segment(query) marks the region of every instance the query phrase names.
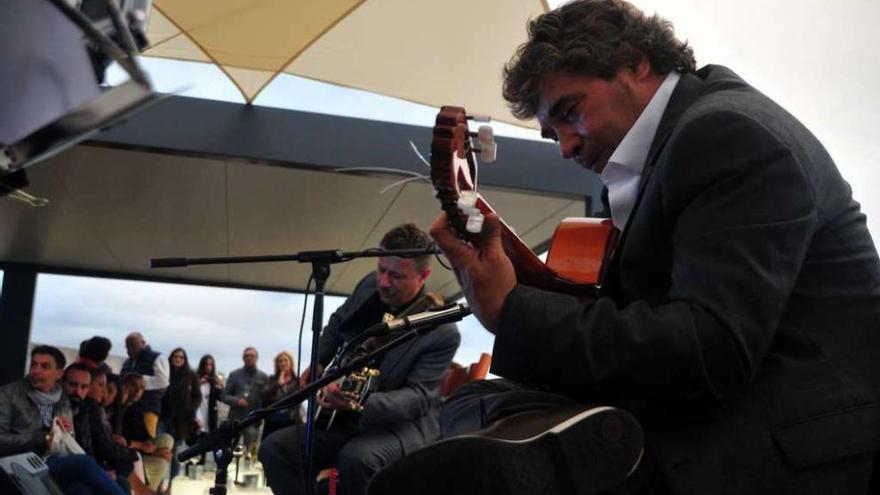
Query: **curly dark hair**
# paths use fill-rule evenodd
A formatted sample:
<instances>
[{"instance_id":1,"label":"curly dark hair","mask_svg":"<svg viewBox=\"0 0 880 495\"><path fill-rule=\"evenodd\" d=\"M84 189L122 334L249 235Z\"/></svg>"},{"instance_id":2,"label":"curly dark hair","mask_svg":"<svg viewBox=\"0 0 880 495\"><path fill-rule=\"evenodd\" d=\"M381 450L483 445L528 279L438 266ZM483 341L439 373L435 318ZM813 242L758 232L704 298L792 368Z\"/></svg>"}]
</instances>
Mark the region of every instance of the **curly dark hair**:
<instances>
[{"instance_id":1,"label":"curly dark hair","mask_svg":"<svg viewBox=\"0 0 880 495\"><path fill-rule=\"evenodd\" d=\"M385 234L380 242L381 248L390 250L395 249L427 249L433 247L433 242L429 235L423 231L415 223L407 223L396 226ZM416 267L420 270L428 266L430 259L430 255L426 255L415 258Z\"/></svg>"},{"instance_id":2,"label":"curly dark hair","mask_svg":"<svg viewBox=\"0 0 880 495\"><path fill-rule=\"evenodd\" d=\"M528 26L529 40L520 46L504 69L503 97L510 103L513 115L525 120L534 117L538 108L538 91L545 76L556 73L590 76L611 80L622 67L634 68L646 56L654 73L667 74L673 71L685 73L694 72L696 64L692 50L687 43L676 39L670 22L656 15L648 16L634 6L622 0L574 0L531 21Z\"/></svg>"}]
</instances>

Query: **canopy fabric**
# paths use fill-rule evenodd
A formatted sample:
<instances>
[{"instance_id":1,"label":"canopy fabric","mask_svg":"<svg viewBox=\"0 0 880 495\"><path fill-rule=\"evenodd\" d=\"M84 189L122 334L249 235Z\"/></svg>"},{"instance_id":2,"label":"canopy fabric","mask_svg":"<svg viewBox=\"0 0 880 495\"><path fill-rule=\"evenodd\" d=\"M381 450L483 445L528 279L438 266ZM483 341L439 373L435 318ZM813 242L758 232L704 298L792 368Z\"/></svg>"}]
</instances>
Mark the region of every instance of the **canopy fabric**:
<instances>
[{"instance_id":1,"label":"canopy fabric","mask_svg":"<svg viewBox=\"0 0 880 495\"><path fill-rule=\"evenodd\" d=\"M281 72L433 106L452 104L465 107L471 113L491 115L494 119L520 125L527 125L513 118L501 96L501 76L503 65L526 38L526 23L549 8L545 0L329 0L215 0L211 2L193 2L189 0L155 0L147 34L153 46L145 52L147 56L215 63L239 89L247 102L253 102L263 88Z\"/></svg>"}]
</instances>

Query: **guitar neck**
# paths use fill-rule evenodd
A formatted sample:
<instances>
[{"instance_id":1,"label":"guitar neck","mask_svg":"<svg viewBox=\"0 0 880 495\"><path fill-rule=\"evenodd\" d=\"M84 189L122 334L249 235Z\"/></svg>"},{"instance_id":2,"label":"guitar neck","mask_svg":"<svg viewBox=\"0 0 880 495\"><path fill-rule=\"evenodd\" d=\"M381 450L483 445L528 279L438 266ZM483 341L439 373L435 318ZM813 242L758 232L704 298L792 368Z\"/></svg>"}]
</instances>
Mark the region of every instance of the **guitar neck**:
<instances>
[{"instance_id":1,"label":"guitar neck","mask_svg":"<svg viewBox=\"0 0 880 495\"><path fill-rule=\"evenodd\" d=\"M503 248L514 267L518 282L534 287L580 296L588 296L594 293L595 285L591 283L582 283L564 278L549 268L500 216L501 224L501 240ZM483 197L479 196L476 205L484 215L496 212Z\"/></svg>"}]
</instances>

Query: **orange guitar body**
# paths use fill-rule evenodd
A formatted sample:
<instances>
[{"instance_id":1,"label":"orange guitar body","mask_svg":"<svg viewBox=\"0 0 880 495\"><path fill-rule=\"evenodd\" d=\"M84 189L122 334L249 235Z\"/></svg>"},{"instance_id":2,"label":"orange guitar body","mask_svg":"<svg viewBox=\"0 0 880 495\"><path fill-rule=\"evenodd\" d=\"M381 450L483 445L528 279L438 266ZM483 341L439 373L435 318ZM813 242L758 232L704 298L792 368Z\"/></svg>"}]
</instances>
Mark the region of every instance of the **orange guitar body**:
<instances>
[{"instance_id":1,"label":"orange guitar body","mask_svg":"<svg viewBox=\"0 0 880 495\"><path fill-rule=\"evenodd\" d=\"M576 218L570 217L562 220L558 226L552 239L548 253L546 264L549 269L563 278L585 284L599 285L613 227L611 220L596 218Z\"/></svg>"},{"instance_id":2,"label":"orange guitar body","mask_svg":"<svg viewBox=\"0 0 880 495\"><path fill-rule=\"evenodd\" d=\"M586 218L565 218L558 227L551 243L546 264L540 260L526 244L502 221L502 244L515 269L518 282L538 288L580 296L592 296L601 280L604 265L609 256L613 227L610 219ZM477 235L466 230L467 216L459 209L458 201L463 193L476 190L476 165L464 108L443 106L437 117L433 134L431 160L431 177L448 222L462 239L472 242ZM494 213L494 209L479 195L474 206L484 214Z\"/></svg>"}]
</instances>

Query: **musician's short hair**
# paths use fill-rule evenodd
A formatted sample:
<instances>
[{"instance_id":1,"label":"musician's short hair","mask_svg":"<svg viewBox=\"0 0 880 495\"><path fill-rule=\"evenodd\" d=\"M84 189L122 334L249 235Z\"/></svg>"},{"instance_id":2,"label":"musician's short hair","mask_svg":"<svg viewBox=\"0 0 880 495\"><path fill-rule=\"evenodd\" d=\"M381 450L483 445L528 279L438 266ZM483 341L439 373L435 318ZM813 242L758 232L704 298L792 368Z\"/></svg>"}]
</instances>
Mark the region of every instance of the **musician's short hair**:
<instances>
[{"instance_id":1,"label":"musician's short hair","mask_svg":"<svg viewBox=\"0 0 880 495\"><path fill-rule=\"evenodd\" d=\"M434 246L433 242L429 235L423 231L414 223L406 223L397 226L388 231L384 236L380 242L380 247L387 250L400 249L428 249ZM415 262L417 269L421 270L426 269L430 262L430 255L424 255L415 258Z\"/></svg>"},{"instance_id":2,"label":"musician's short hair","mask_svg":"<svg viewBox=\"0 0 880 495\"><path fill-rule=\"evenodd\" d=\"M36 345L31 352L31 360L37 354L48 355L52 357L55 362L57 369L64 369L67 363L64 355L57 347L46 345Z\"/></svg>"}]
</instances>

